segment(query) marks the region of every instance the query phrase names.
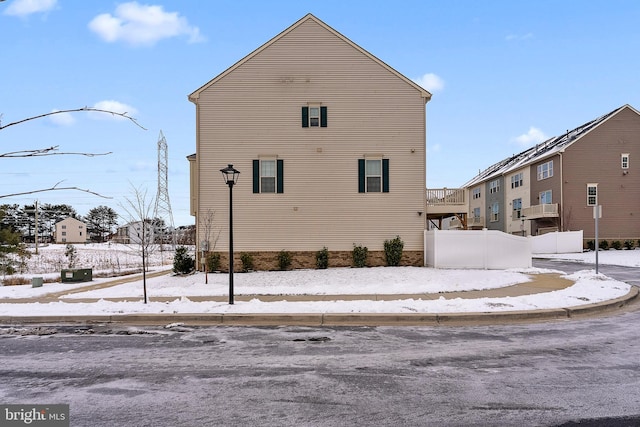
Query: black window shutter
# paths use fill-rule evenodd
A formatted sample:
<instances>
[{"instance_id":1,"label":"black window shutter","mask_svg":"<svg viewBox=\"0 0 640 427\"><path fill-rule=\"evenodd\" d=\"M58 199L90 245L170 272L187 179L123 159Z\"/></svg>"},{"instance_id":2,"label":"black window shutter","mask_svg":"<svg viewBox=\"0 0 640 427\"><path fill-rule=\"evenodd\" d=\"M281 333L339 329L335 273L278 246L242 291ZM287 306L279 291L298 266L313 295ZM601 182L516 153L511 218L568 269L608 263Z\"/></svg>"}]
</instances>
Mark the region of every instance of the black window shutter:
<instances>
[{"instance_id":1,"label":"black window shutter","mask_svg":"<svg viewBox=\"0 0 640 427\"><path fill-rule=\"evenodd\" d=\"M253 193L259 193L260 191L260 164L259 160L253 160Z\"/></svg>"},{"instance_id":2,"label":"black window shutter","mask_svg":"<svg viewBox=\"0 0 640 427\"><path fill-rule=\"evenodd\" d=\"M309 121L308 117L309 113L309 107L302 107L302 127L309 127Z\"/></svg>"},{"instance_id":3,"label":"black window shutter","mask_svg":"<svg viewBox=\"0 0 640 427\"><path fill-rule=\"evenodd\" d=\"M319 125L322 127L327 127L327 108L326 106L322 106L321 108L320 106L320 112L321 116L320 121L321 124Z\"/></svg>"},{"instance_id":4,"label":"black window shutter","mask_svg":"<svg viewBox=\"0 0 640 427\"><path fill-rule=\"evenodd\" d=\"M382 159L382 163L383 183L383 192L388 194L389 190L389 159Z\"/></svg>"},{"instance_id":5,"label":"black window shutter","mask_svg":"<svg viewBox=\"0 0 640 427\"><path fill-rule=\"evenodd\" d=\"M277 162L277 193L283 193L283 160L278 159Z\"/></svg>"},{"instance_id":6,"label":"black window shutter","mask_svg":"<svg viewBox=\"0 0 640 427\"><path fill-rule=\"evenodd\" d=\"M358 192L360 193L364 193L365 191L365 159L358 159Z\"/></svg>"}]
</instances>

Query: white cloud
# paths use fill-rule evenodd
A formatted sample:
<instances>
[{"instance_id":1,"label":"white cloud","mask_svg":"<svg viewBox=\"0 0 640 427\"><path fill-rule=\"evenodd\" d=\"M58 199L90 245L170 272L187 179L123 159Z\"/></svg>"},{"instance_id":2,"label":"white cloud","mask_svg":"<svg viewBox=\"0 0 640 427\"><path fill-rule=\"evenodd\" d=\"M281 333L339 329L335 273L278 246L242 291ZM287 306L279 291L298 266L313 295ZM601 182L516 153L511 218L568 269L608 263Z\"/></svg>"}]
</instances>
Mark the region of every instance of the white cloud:
<instances>
[{"instance_id":1,"label":"white cloud","mask_svg":"<svg viewBox=\"0 0 640 427\"><path fill-rule=\"evenodd\" d=\"M541 130L537 128L532 126L527 133L521 135L513 139L516 143L522 146L528 146L546 141L549 137L544 134Z\"/></svg>"},{"instance_id":2,"label":"white cloud","mask_svg":"<svg viewBox=\"0 0 640 427\"><path fill-rule=\"evenodd\" d=\"M421 77L414 79L414 82L422 87L432 93L437 92L443 90L445 85L444 80L435 74L431 73L427 73Z\"/></svg>"},{"instance_id":3,"label":"white cloud","mask_svg":"<svg viewBox=\"0 0 640 427\"><path fill-rule=\"evenodd\" d=\"M437 153L441 151L441 145L439 144L436 144L432 145L427 145L427 152L430 153Z\"/></svg>"},{"instance_id":4,"label":"white cloud","mask_svg":"<svg viewBox=\"0 0 640 427\"><path fill-rule=\"evenodd\" d=\"M4 13L5 15L20 16L25 16L36 13L46 12L53 9L57 5L57 0L13 0L8 6Z\"/></svg>"},{"instance_id":5,"label":"white cloud","mask_svg":"<svg viewBox=\"0 0 640 427\"><path fill-rule=\"evenodd\" d=\"M130 117L138 112L134 107L117 101L111 100L104 100L97 103L91 108L109 111L122 114L126 113ZM99 119L112 118L125 120L125 118L116 115L112 115L105 113L91 112L90 117Z\"/></svg>"},{"instance_id":6,"label":"white cloud","mask_svg":"<svg viewBox=\"0 0 640 427\"><path fill-rule=\"evenodd\" d=\"M50 121L57 125L64 126L70 126L74 124L76 120L71 113L64 112L60 113L53 114L49 116ZM60 110L53 110L54 113Z\"/></svg>"},{"instance_id":7,"label":"white cloud","mask_svg":"<svg viewBox=\"0 0 640 427\"><path fill-rule=\"evenodd\" d=\"M107 42L113 42L122 41L133 46L150 46L162 39L186 35L191 43L200 42L205 39L200 33L199 27L190 26L187 20L176 12L165 12L162 6L152 5L141 5L136 2L131 2L117 5L114 14L106 13L98 15L88 24L89 28Z\"/></svg>"}]
</instances>

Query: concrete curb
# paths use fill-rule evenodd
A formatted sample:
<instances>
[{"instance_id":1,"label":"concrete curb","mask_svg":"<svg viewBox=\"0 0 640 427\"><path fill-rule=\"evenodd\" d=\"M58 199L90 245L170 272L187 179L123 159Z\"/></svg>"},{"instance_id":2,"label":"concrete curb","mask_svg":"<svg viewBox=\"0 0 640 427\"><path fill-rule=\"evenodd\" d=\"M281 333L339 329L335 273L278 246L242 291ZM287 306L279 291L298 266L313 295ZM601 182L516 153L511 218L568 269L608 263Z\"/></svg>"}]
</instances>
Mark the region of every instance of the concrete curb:
<instances>
[{"instance_id":1,"label":"concrete curb","mask_svg":"<svg viewBox=\"0 0 640 427\"><path fill-rule=\"evenodd\" d=\"M501 323L516 323L572 319L605 313L617 310L637 300L640 293L638 287L633 286L626 296L607 301L565 308L524 311L454 313L256 313L230 313L226 314L214 313L202 313L160 314L154 313L83 316L0 316L0 324L8 325L23 324L114 323L132 325L163 325L174 323L197 326L384 326L442 326L483 325Z\"/></svg>"}]
</instances>

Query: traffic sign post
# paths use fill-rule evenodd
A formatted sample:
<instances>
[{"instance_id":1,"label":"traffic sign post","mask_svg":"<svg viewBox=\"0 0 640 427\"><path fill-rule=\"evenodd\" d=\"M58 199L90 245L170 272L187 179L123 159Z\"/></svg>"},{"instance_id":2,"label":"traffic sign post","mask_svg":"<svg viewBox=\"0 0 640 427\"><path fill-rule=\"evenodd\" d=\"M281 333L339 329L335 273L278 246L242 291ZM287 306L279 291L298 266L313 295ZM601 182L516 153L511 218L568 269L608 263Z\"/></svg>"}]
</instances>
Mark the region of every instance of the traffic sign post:
<instances>
[{"instance_id":1,"label":"traffic sign post","mask_svg":"<svg viewBox=\"0 0 640 427\"><path fill-rule=\"evenodd\" d=\"M599 219L602 215L602 205L598 205L593 207L593 215L595 222L595 262L596 274L598 274L599 270L598 256L599 248L598 234L599 232L598 228L599 224Z\"/></svg>"}]
</instances>

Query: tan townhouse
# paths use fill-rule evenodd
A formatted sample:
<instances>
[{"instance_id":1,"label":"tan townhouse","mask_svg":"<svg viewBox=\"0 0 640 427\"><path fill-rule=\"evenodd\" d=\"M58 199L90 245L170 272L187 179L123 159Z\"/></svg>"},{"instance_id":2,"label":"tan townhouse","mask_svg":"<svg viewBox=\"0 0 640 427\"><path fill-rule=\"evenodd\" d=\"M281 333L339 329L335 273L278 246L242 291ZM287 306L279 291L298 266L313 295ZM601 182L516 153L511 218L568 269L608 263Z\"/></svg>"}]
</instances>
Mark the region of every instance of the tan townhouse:
<instances>
[{"instance_id":1,"label":"tan townhouse","mask_svg":"<svg viewBox=\"0 0 640 427\"><path fill-rule=\"evenodd\" d=\"M423 265L426 173L426 127L425 106L432 94L309 13L298 21L189 95L196 108L196 153L188 157L191 170L191 212L196 218L198 250L218 251L224 259L228 250L229 190L219 171L231 163L240 173L238 183L233 188L234 254L252 253L259 268L274 268L276 254L284 249L292 254L294 267L315 267L314 254L325 246L330 251L330 266L350 265L354 244L369 247L371 265L383 264L383 241L399 236L405 242L403 264Z\"/></svg>"}]
</instances>

